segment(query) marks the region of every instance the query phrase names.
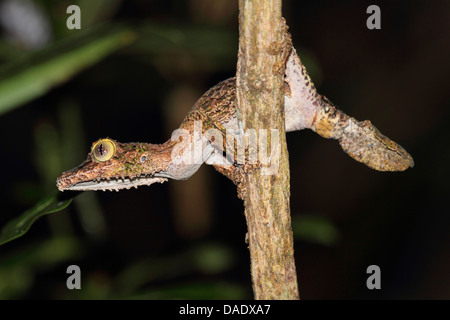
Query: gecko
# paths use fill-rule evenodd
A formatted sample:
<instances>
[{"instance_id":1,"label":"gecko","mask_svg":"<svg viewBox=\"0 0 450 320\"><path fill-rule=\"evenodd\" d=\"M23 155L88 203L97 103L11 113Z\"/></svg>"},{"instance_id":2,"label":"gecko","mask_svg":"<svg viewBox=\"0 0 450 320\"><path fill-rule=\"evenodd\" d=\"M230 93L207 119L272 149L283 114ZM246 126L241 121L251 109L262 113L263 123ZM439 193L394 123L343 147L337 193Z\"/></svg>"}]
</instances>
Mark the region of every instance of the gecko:
<instances>
[{"instance_id":1,"label":"gecko","mask_svg":"<svg viewBox=\"0 0 450 320\"><path fill-rule=\"evenodd\" d=\"M110 138L102 138L93 143L85 161L78 166L61 174L56 182L59 191L118 190L165 182L169 179L182 180L190 178L204 163L214 166L216 170L229 178L237 185L239 199L244 197L243 177L249 171L245 169L259 167L233 162L225 153L225 146L233 143L225 133L233 133L232 137L245 138L242 122L239 116L236 99L236 78L230 78L215 85L199 98L176 131L184 134L172 134L171 139L162 144L140 143L122 143ZM375 170L382 171L403 171L415 165L410 154L398 144L382 134L370 121L359 121L347 115L318 92L295 50L292 46L285 64L284 87L285 132L309 129L325 138L337 140L342 148L349 156ZM223 135L220 143L213 143L218 134L212 137L205 134L210 128ZM197 161L192 161L192 144L200 146L200 151L197 155ZM199 123L201 126L200 131L196 130Z\"/></svg>"}]
</instances>

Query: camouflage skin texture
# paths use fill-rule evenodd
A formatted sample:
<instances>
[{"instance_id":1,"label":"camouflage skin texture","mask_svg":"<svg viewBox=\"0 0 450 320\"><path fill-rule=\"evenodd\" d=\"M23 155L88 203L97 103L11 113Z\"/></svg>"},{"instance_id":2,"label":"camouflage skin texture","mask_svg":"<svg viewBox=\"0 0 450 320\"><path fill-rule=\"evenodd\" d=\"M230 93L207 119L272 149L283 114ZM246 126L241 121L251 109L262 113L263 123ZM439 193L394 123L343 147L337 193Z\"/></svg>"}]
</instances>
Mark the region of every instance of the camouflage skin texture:
<instances>
[{"instance_id":1,"label":"camouflage skin texture","mask_svg":"<svg viewBox=\"0 0 450 320\"><path fill-rule=\"evenodd\" d=\"M194 138L188 139L184 136L171 139L162 144L138 143L122 143L106 138L94 142L86 160L77 167L63 173L57 180L58 190L117 190L165 182L168 178L180 180L189 178L203 163L212 164L218 171L231 179L239 187L246 170L249 166L225 161L221 164L214 163L210 160L222 157L227 141L224 133L231 131L237 135L242 134L242 124L239 119L236 104L236 79L232 78L220 83L210 89L197 101L180 126L186 133L193 134ZM319 95L293 47L286 63L285 78L285 115L287 132L305 129L311 129L323 137L338 140L343 150L354 159L377 171L403 171L415 165L412 157L399 145L382 134L368 121L360 121L348 116L329 102L325 97ZM209 129L216 129L223 134L224 145L214 144L211 138L200 137L197 142L203 146L200 163L184 163L183 154L190 148L195 137L195 123L201 121L203 134ZM239 192L241 198L243 192Z\"/></svg>"}]
</instances>

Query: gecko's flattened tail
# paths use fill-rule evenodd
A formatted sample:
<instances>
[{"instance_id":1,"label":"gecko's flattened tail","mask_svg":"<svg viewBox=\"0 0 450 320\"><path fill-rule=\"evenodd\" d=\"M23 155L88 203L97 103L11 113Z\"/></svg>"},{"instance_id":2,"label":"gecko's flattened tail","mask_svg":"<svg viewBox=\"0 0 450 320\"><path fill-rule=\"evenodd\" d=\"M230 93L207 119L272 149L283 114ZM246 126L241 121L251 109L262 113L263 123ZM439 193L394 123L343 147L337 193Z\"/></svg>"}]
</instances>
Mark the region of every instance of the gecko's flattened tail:
<instances>
[{"instance_id":1,"label":"gecko's flattened tail","mask_svg":"<svg viewBox=\"0 0 450 320\"><path fill-rule=\"evenodd\" d=\"M414 166L413 158L399 145L385 136L369 121L360 121L348 116L336 107L326 98L322 97L312 128L316 132L323 137L330 138L338 140L343 150L353 158L373 169L380 171L403 171L410 167Z\"/></svg>"},{"instance_id":2,"label":"gecko's flattened tail","mask_svg":"<svg viewBox=\"0 0 450 320\"><path fill-rule=\"evenodd\" d=\"M368 121L359 122L353 118L349 118L349 124L344 130L339 140L342 149L354 159L368 166L373 169L380 171L403 171L415 165L413 159L405 149L387 137L380 133L380 131Z\"/></svg>"}]
</instances>

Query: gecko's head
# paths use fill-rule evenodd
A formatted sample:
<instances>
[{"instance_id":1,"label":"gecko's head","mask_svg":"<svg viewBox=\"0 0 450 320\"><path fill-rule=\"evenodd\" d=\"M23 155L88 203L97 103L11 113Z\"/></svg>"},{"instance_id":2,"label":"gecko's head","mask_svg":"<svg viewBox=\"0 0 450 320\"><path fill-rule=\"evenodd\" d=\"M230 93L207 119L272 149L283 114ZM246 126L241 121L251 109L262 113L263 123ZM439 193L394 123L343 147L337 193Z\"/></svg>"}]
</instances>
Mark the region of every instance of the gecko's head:
<instances>
[{"instance_id":1,"label":"gecko's head","mask_svg":"<svg viewBox=\"0 0 450 320\"><path fill-rule=\"evenodd\" d=\"M74 191L97 190L115 190L126 189L143 185L149 185L158 182L165 182L167 178L154 176L165 167L167 148L163 146L155 145L144 143L120 143L109 138L105 138L94 142L88 155L86 160L78 166L61 174L57 181L57 186L60 191L70 190Z\"/></svg>"}]
</instances>

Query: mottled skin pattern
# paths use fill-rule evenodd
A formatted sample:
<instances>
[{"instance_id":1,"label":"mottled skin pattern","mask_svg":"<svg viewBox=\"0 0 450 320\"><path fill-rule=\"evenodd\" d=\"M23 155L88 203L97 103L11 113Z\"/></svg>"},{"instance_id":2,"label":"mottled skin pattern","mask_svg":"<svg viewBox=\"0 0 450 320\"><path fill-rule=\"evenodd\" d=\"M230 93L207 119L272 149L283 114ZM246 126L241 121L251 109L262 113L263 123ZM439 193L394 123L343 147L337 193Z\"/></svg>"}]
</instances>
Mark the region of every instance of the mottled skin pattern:
<instances>
[{"instance_id":1,"label":"mottled skin pattern","mask_svg":"<svg viewBox=\"0 0 450 320\"><path fill-rule=\"evenodd\" d=\"M122 143L108 139L116 145L115 155L107 161L103 162L97 161L93 155L94 150L93 148L98 142L94 142L90 152L84 162L78 166L70 170L63 173L57 180L57 186L61 191L68 190L112 190L127 189L141 185L149 185L157 182L161 183L167 181L167 178L161 177L154 177L155 173L166 170L169 166L171 161L171 151L175 143L170 140L162 145L145 143ZM150 180L141 179L144 177L153 177ZM107 184L107 181L116 182L112 184Z\"/></svg>"},{"instance_id":2,"label":"mottled skin pattern","mask_svg":"<svg viewBox=\"0 0 450 320\"><path fill-rule=\"evenodd\" d=\"M219 83L207 91L194 105L192 109L179 127L189 129L194 120L211 121L203 126L205 130L215 127L221 130L221 124L226 123L236 116L236 81L234 77ZM223 112L225 108L227 111Z\"/></svg>"},{"instance_id":3,"label":"mottled skin pattern","mask_svg":"<svg viewBox=\"0 0 450 320\"><path fill-rule=\"evenodd\" d=\"M348 116L335 107L330 105L328 101L324 99L320 108L313 126L313 130L324 138L330 138L338 140L343 150L353 158L373 169L380 171L403 171L410 167L415 166L412 157L399 145L382 134L377 128L372 125L370 121L360 121Z\"/></svg>"},{"instance_id":4,"label":"mottled skin pattern","mask_svg":"<svg viewBox=\"0 0 450 320\"><path fill-rule=\"evenodd\" d=\"M346 115L329 102L325 97L319 95L294 49L293 48L286 65L285 82L285 115L287 132L305 129L311 129L323 137L338 140L343 150L353 158L373 169L381 171L402 171L414 166L413 158L399 145L382 134L368 121L359 121ZM169 178L176 179L187 179L202 165L180 165L181 155L190 145L183 137L160 145L145 143L120 143L110 139L105 139L95 142L86 160L79 166L62 174L57 180L58 190L117 190L165 181ZM204 161L209 164L208 160L221 155L227 142L225 136L227 129L237 133L243 126L237 117L236 100L236 78L230 78L209 89L196 103L179 127L193 134L195 121L202 121L202 132L213 128L219 130L223 135L224 144L204 155ZM232 180L238 187L238 194L242 198L244 192L242 184L244 175L250 170L259 169L258 165L228 163L226 164L213 164L217 170ZM111 158L99 160L95 153L102 153L105 146L112 143L115 147ZM203 141L208 145L214 141Z\"/></svg>"}]
</instances>

